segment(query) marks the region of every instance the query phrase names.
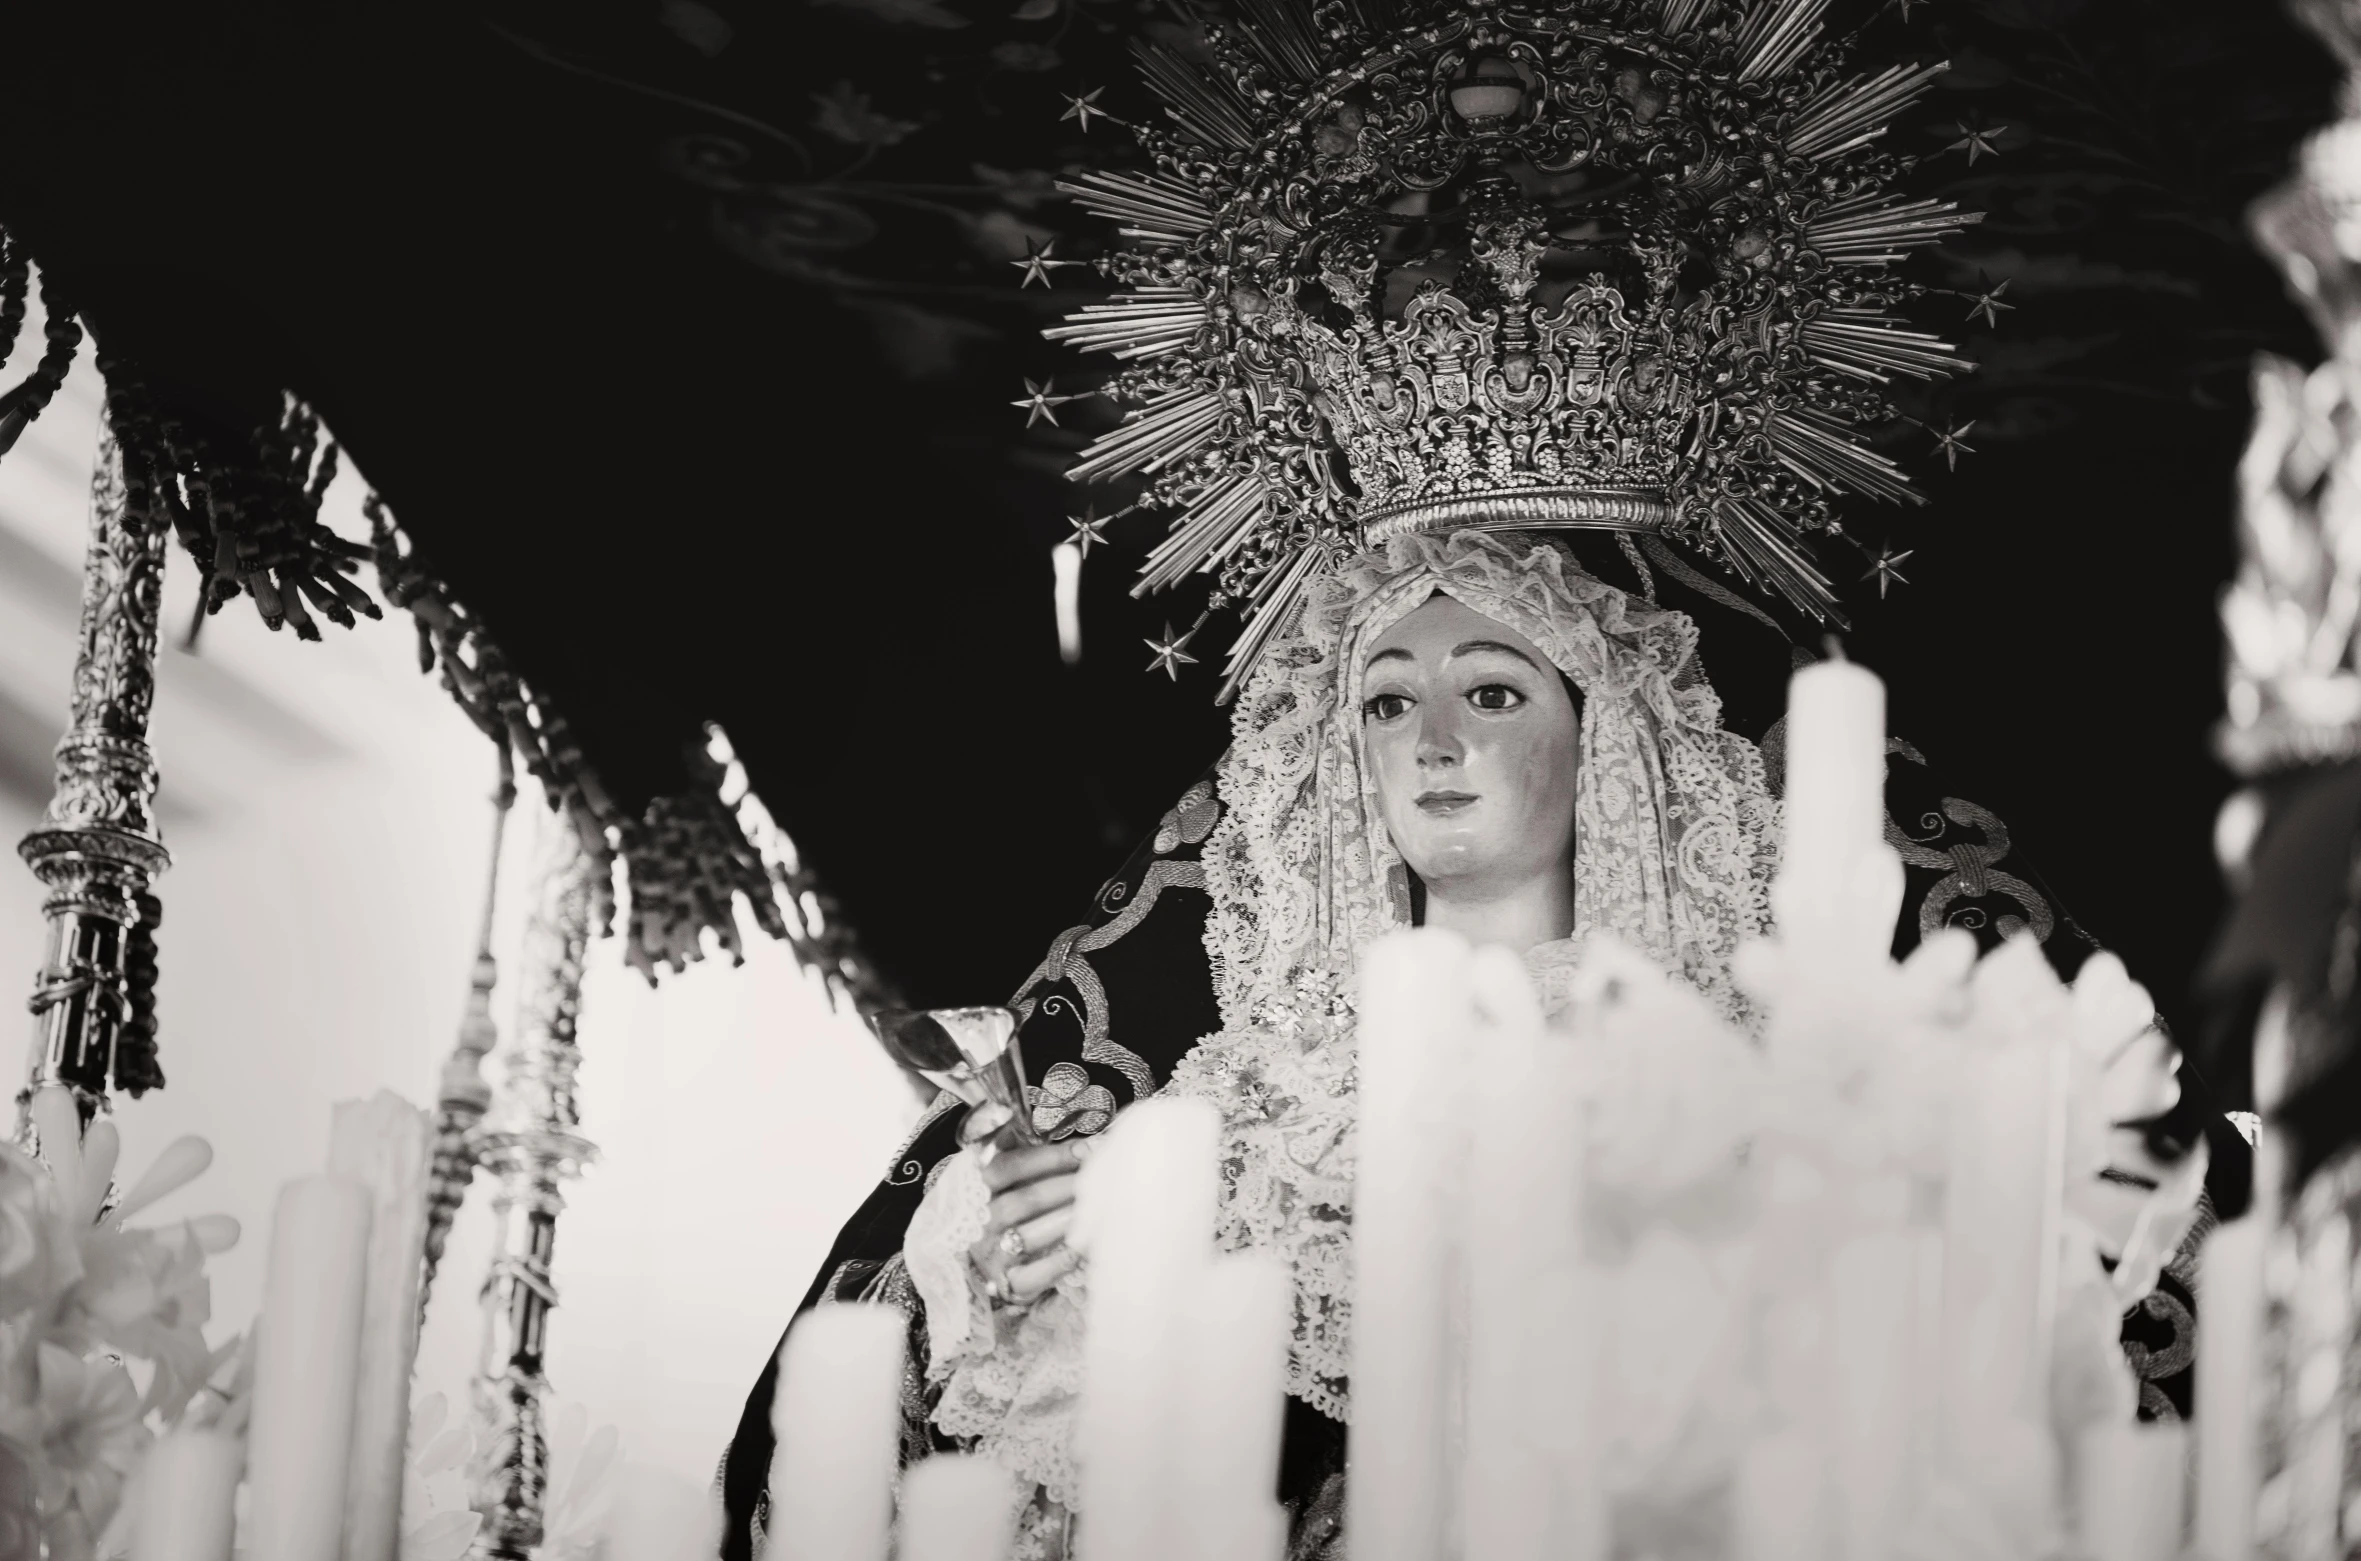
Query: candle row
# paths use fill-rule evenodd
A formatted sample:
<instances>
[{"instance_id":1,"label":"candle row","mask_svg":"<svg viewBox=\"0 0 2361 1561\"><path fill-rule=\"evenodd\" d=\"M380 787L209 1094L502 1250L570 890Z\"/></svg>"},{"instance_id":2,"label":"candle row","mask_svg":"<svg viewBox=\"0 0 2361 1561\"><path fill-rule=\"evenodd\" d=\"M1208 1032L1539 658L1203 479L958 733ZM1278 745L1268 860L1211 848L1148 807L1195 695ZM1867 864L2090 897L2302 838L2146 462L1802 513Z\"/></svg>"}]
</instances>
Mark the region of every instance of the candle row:
<instances>
[{"instance_id":1,"label":"candle row","mask_svg":"<svg viewBox=\"0 0 2361 1561\"><path fill-rule=\"evenodd\" d=\"M420 1242L430 1128L423 1114L390 1094L336 1108L328 1173L283 1185L274 1207L263 1308L255 1326L252 1398L244 1443L219 1428L184 1426L159 1439L136 1474L133 1561L228 1561L236 1537L249 1561L389 1561L398 1553L409 1380L415 1353ZM235 1492L242 1474L249 1488L243 1536L234 1535Z\"/></svg>"},{"instance_id":2,"label":"candle row","mask_svg":"<svg viewBox=\"0 0 2361 1561\"><path fill-rule=\"evenodd\" d=\"M1291 1299L1287 1270L1266 1255L1215 1253L1217 1111L1203 1101L1150 1100L1125 1111L1082 1173L1073 1238L1089 1257L1084 1391L1077 1418L1078 1548L1082 1561L1280 1561L1287 1517L1276 1496ZM806 1561L921 1561L1005 1561L1022 1505L1013 1477L983 1457L939 1454L910 1466L894 1495L901 1447L907 1322L891 1307L839 1303L818 1308L795 1322L783 1347L772 1421L777 1445L769 1481L768 1554Z\"/></svg>"}]
</instances>

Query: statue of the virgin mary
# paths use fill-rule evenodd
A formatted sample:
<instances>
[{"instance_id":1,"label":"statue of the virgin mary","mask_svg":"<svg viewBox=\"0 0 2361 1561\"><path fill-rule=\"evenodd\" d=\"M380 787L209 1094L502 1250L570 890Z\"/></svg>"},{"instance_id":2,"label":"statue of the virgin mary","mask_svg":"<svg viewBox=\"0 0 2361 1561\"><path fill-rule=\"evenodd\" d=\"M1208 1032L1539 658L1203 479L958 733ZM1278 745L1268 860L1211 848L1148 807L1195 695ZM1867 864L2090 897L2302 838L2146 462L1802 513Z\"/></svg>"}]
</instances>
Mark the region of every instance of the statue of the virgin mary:
<instances>
[{"instance_id":1,"label":"statue of the virgin mary","mask_svg":"<svg viewBox=\"0 0 2361 1561\"><path fill-rule=\"evenodd\" d=\"M1233 741L1014 993L1035 1144L985 1143L998 1125L938 1101L844 1233L803 1305L882 1300L908 1317L905 1452L964 1446L999 1459L1027 1489L1020 1555L1063 1556L1075 1497L1073 1428L1087 1263L1065 1240L1076 1167L1119 1110L1158 1091L1211 1099L1223 1117L1221 1241L1283 1255L1295 1280L1283 1486L1296 1556L1338 1554L1348 1430L1357 962L1386 930L1424 923L1519 952L1551 1008L1589 937L1613 933L1746 1024L1729 963L1741 941L1769 930L1781 763L1778 725L1725 709L1700 652L1701 621L1717 621L1739 684L1775 687L1802 658L1781 617L1832 618L1835 601L1807 553L1839 494L1903 497L1907 479L1869 444L1888 377L1957 367L1949 347L1903 322L1902 255L1967 220L1941 203L1898 198L1876 133L1940 68L1854 78L1818 35L1816 0L1569 0L1514 14L1468 0L1255 0L1208 34L1208 58L1145 50L1169 123L1142 133L1151 170L1087 176L1069 188L1132 241L1106 261L1123 290L1052 333L1125 360L1107 392L1135 409L1083 455L1077 477L1128 482L1179 516L1143 573L1158 588L1202 571L1245 620L1229 660ZM1897 950L1946 925L2038 939L2068 976L2092 946L2016 862L1997 818L1934 787L1915 749L1890 746L1887 830L1910 872ZM2148 1414L2185 1409L2190 1296L2169 1274L2124 1325ZM758 1551L771 1444L766 1370L722 1470L732 1561ZM2168 1174L2127 1131L2111 1178L2077 1191L2104 1248ZM2172 1050L2152 1033L2114 1118L2132 1124L2172 1104ZM1205 623L1153 647L1168 669Z\"/></svg>"}]
</instances>

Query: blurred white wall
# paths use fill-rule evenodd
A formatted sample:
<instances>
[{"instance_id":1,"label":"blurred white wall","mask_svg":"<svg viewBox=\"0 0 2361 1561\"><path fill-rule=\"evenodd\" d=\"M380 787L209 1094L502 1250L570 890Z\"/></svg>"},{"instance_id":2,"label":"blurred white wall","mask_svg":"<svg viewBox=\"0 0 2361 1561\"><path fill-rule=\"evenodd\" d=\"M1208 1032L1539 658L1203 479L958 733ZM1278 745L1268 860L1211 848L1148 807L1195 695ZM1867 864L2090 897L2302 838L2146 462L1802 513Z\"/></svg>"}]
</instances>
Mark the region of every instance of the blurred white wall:
<instances>
[{"instance_id":1,"label":"blurred white wall","mask_svg":"<svg viewBox=\"0 0 2361 1561\"><path fill-rule=\"evenodd\" d=\"M158 1211L163 1217L222 1209L246 1222L246 1241L212 1265L216 1338L245 1327L258 1301L271 1198L279 1182L322 1165L330 1103L388 1087L425 1106L457 1026L480 910L495 764L488 746L416 664L412 627L402 614L309 644L266 631L242 598L206 623L195 654L182 648L195 598L194 570L175 547L169 571L154 743L162 770L161 822L175 863L161 883L161 1055L169 1087L119 1111L131 1173L181 1132L204 1134L218 1151L213 1171ZM584 1128L604 1157L575 1190L558 1235L550 1369L555 1395L620 1428L627 1455L704 1483L734 1425L743 1394L833 1237L917 1114L911 1091L849 1014L837 1014L781 947L761 941L742 969L708 964L651 992L605 940L596 945L581 1031ZM65 725L100 387L86 360L0 469L0 840L14 844L47 797L48 749ZM422 1349L419 1388L463 1399L480 1337L476 1304L491 1232L480 1180L447 1253ZM0 980L30 984L43 952L38 883L11 855L0 858ZM500 953L513 951L539 810L525 798L512 822ZM330 524L361 538L360 487L347 470L329 496ZM509 1034L507 980L497 1006Z\"/></svg>"}]
</instances>

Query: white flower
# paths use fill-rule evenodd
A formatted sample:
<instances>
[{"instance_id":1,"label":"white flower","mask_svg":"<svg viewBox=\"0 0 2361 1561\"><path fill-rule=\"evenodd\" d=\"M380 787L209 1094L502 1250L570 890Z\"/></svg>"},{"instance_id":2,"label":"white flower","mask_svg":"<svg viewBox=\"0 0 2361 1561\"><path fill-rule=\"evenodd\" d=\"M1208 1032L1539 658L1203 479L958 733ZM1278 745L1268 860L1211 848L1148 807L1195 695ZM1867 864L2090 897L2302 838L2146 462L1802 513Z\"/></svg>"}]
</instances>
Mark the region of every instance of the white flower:
<instances>
[{"instance_id":1,"label":"white flower","mask_svg":"<svg viewBox=\"0 0 2361 1561\"><path fill-rule=\"evenodd\" d=\"M7 1143L0 1143L0 1319L46 1315L81 1276L80 1251L62 1196L43 1167Z\"/></svg>"},{"instance_id":2,"label":"white flower","mask_svg":"<svg viewBox=\"0 0 2361 1561\"><path fill-rule=\"evenodd\" d=\"M467 1508L467 1467L476 1450L472 1428L466 1423L446 1427L448 1400L438 1392L413 1405L409 1431L409 1451L403 1480L401 1561L458 1561L466 1554L482 1522L482 1515Z\"/></svg>"},{"instance_id":3,"label":"white flower","mask_svg":"<svg viewBox=\"0 0 2361 1561\"><path fill-rule=\"evenodd\" d=\"M606 1537L611 1505L611 1471L616 1461L620 1437L612 1424L590 1430L586 1408L574 1402L558 1405L548 1417L549 1495L544 1511L544 1542L537 1554L544 1561L598 1561Z\"/></svg>"},{"instance_id":4,"label":"white flower","mask_svg":"<svg viewBox=\"0 0 2361 1561\"><path fill-rule=\"evenodd\" d=\"M102 1530L114 1515L126 1481L151 1438L142 1418L141 1396L122 1364L105 1358L87 1359L45 1340L38 1347L36 1398L6 1405L0 1432L32 1452L45 1530L62 1523L90 1536Z\"/></svg>"},{"instance_id":5,"label":"white flower","mask_svg":"<svg viewBox=\"0 0 2361 1561\"><path fill-rule=\"evenodd\" d=\"M215 1215L159 1229L125 1228L125 1218L191 1181L209 1165L212 1153L202 1139L185 1138L170 1145L111 1213L100 1214L113 1183L121 1140L114 1122L101 1119L44 1165L0 1144L0 1433L17 1444L29 1461L38 1492L45 1545L58 1561L90 1555L120 1508L125 1483L151 1439L150 1411L167 1420L180 1412L215 1363L202 1331L211 1313L204 1257L235 1244L237 1222ZM154 1369L144 1398L124 1363L144 1362Z\"/></svg>"}]
</instances>

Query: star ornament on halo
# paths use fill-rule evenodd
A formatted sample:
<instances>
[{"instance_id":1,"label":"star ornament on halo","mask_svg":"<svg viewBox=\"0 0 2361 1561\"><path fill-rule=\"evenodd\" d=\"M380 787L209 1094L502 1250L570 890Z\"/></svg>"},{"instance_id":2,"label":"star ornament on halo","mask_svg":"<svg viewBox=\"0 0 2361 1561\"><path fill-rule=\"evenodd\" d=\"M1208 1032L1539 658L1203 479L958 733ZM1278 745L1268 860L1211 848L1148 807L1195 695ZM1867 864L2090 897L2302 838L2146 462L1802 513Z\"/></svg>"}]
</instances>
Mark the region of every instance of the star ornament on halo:
<instances>
[{"instance_id":1,"label":"star ornament on halo","mask_svg":"<svg viewBox=\"0 0 2361 1561\"><path fill-rule=\"evenodd\" d=\"M1110 544L1104 531L1114 517L1097 515L1094 507L1088 507L1082 516L1068 518L1074 530L1066 541L1077 548L1079 554L1085 559L1093 546Z\"/></svg>"},{"instance_id":2,"label":"star ornament on halo","mask_svg":"<svg viewBox=\"0 0 2361 1561\"><path fill-rule=\"evenodd\" d=\"M1188 653L1185 648L1193 637L1195 629L1176 635L1169 621L1165 625L1162 641L1150 637L1145 642L1153 655L1147 669L1152 672L1162 670L1176 683L1180 664L1195 664L1198 658Z\"/></svg>"},{"instance_id":3,"label":"star ornament on halo","mask_svg":"<svg viewBox=\"0 0 2361 1561\"><path fill-rule=\"evenodd\" d=\"M1046 289L1052 286L1050 273L1059 268L1082 264L1083 262L1053 258L1055 237L1037 246L1028 238L1026 242L1027 253L1024 258L1007 262L1022 271L1020 290L1037 283Z\"/></svg>"},{"instance_id":4,"label":"star ornament on halo","mask_svg":"<svg viewBox=\"0 0 2361 1561\"><path fill-rule=\"evenodd\" d=\"M1975 453L1975 447L1964 443L1964 436L1976 426L1977 420L1972 419L1951 427L1939 430L1928 426L1928 430L1936 440L1937 451L1946 458L1948 469L1956 470L1957 455L1964 453Z\"/></svg>"},{"instance_id":5,"label":"star ornament on halo","mask_svg":"<svg viewBox=\"0 0 2361 1561\"><path fill-rule=\"evenodd\" d=\"M1053 408L1083 398L1079 396L1054 394L1054 378L1036 383L1028 377L1024 381L1027 393L1025 397L1012 401L1010 405L1027 411L1027 429L1045 420L1053 426L1061 426Z\"/></svg>"},{"instance_id":6,"label":"star ornament on halo","mask_svg":"<svg viewBox=\"0 0 2361 1561\"><path fill-rule=\"evenodd\" d=\"M1981 317L1990 327L1998 328L1998 313L2013 310L2018 306L2001 301L2003 296L2012 279L2004 278L1995 286L1983 272L1979 271L1979 285L1985 290L1980 293L1960 294L1969 300L1969 310L1966 318L1970 323Z\"/></svg>"},{"instance_id":7,"label":"star ornament on halo","mask_svg":"<svg viewBox=\"0 0 2361 1561\"><path fill-rule=\"evenodd\" d=\"M1890 583L1909 583L1897 566L1914 555L1914 550L1905 550L1898 553L1887 547L1882 549L1861 578L1865 581L1874 578L1878 581L1880 599L1885 600Z\"/></svg>"},{"instance_id":8,"label":"star ornament on halo","mask_svg":"<svg viewBox=\"0 0 2361 1561\"><path fill-rule=\"evenodd\" d=\"M1077 122L1083 134L1088 134L1093 118L1102 119L1114 124L1122 124L1121 120L1099 105L1098 101L1106 88L1101 87L1080 95L1065 94L1066 108L1060 117L1060 122L1072 121Z\"/></svg>"},{"instance_id":9,"label":"star ornament on halo","mask_svg":"<svg viewBox=\"0 0 2361 1561\"><path fill-rule=\"evenodd\" d=\"M2001 152L1992 139L2010 128L2006 125L1981 126L1961 121L1955 123L1955 127L1961 134L1961 138L1947 146L1946 151L1966 151L1969 166L1973 166L1980 155L1998 156Z\"/></svg>"}]
</instances>

